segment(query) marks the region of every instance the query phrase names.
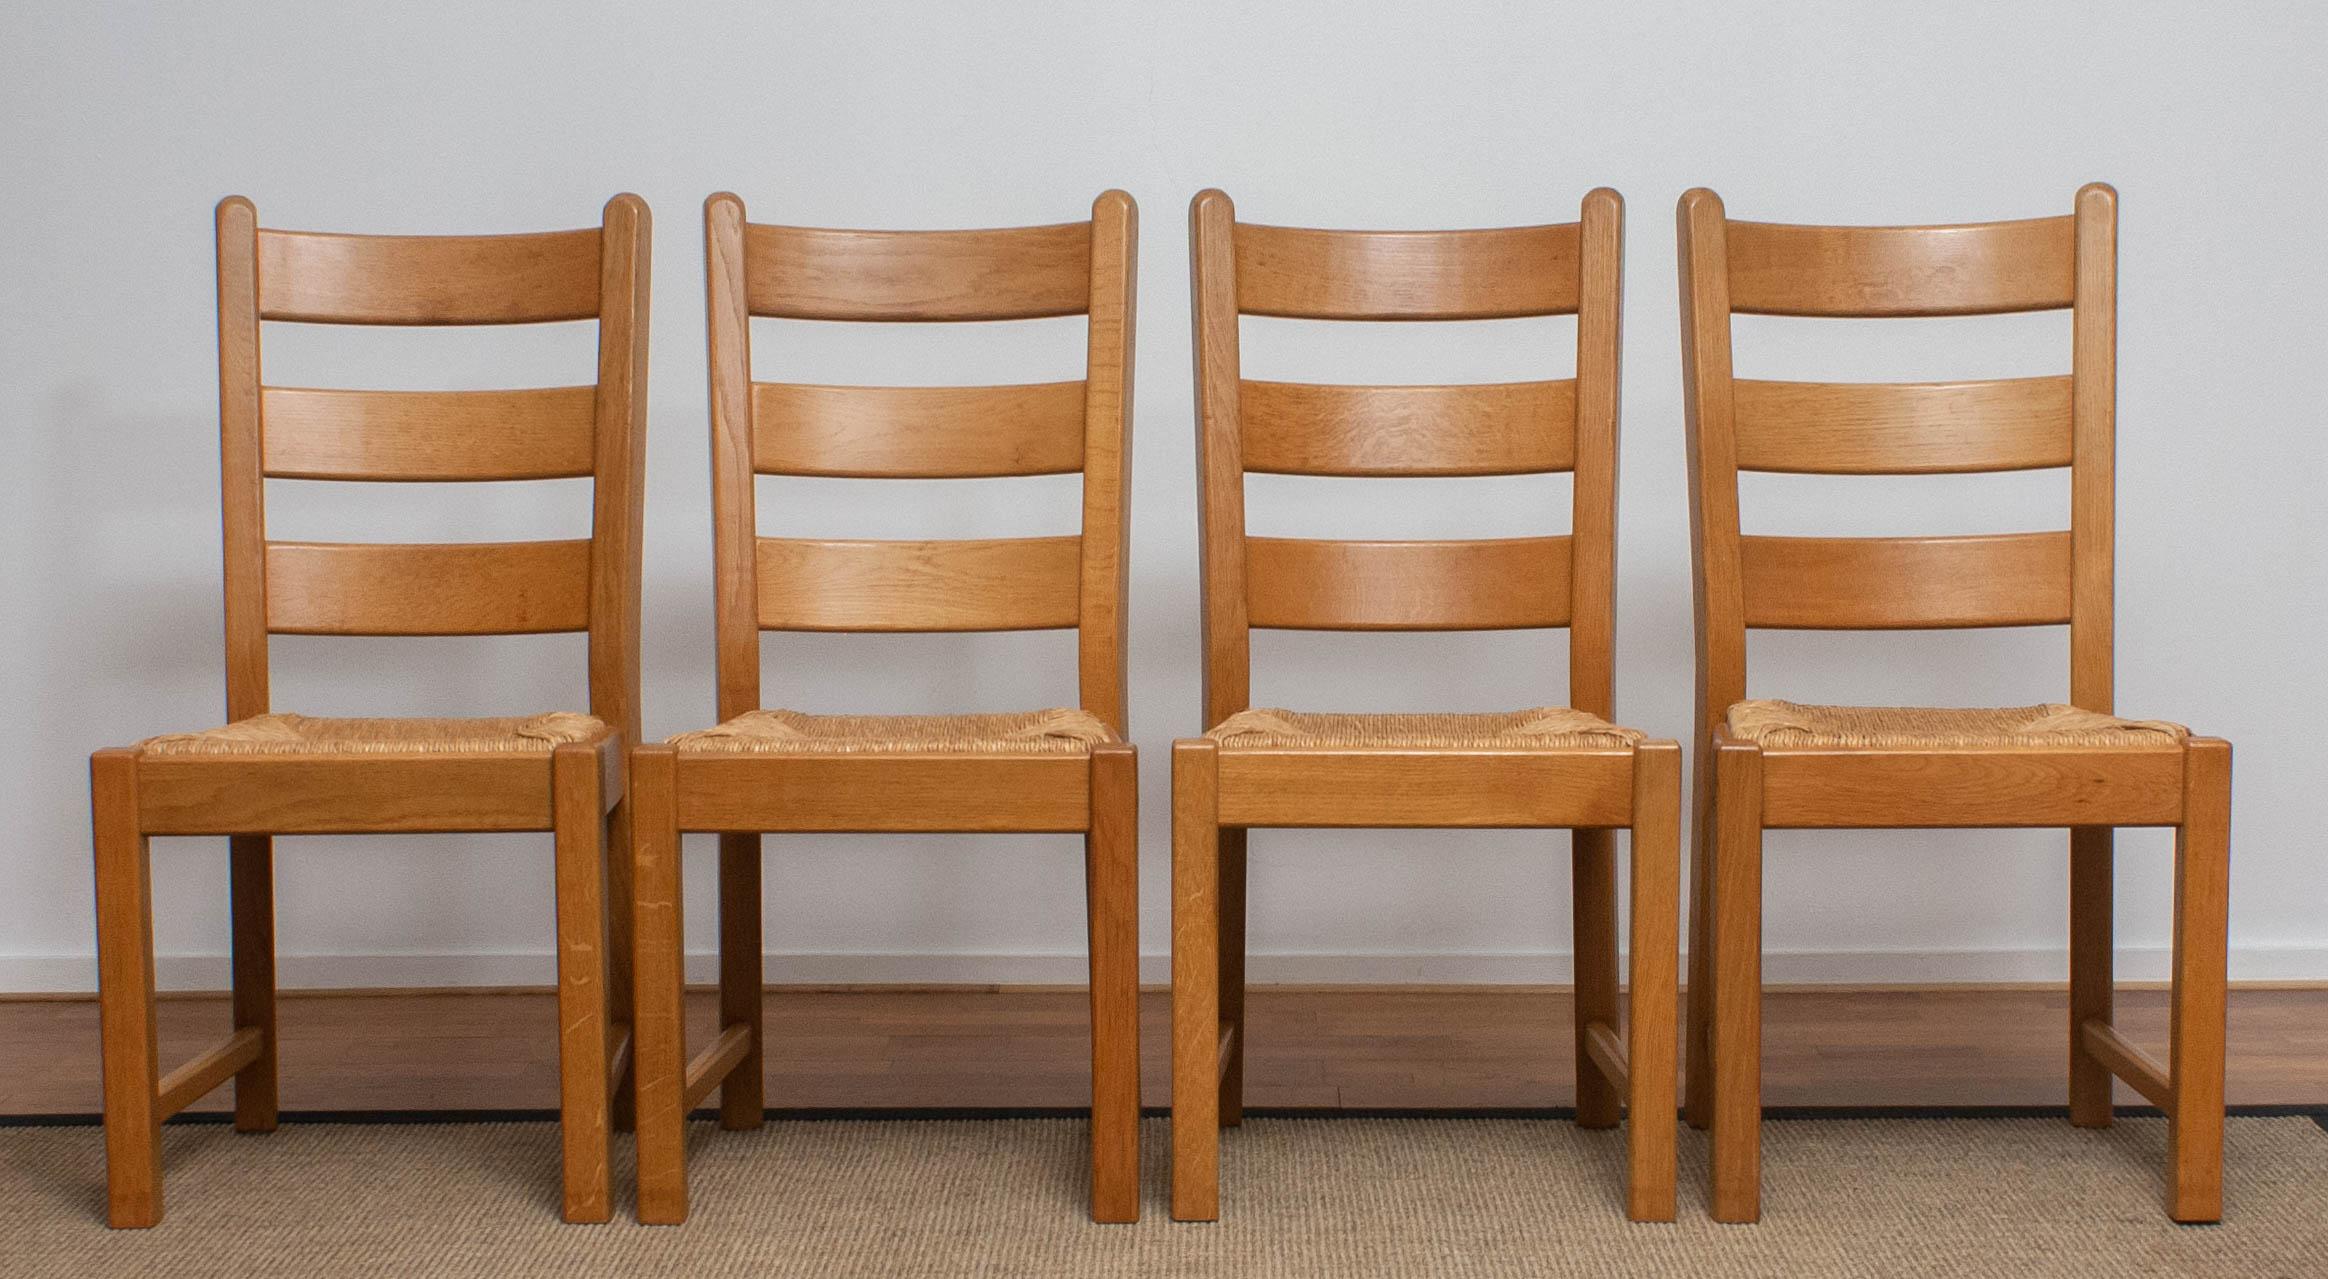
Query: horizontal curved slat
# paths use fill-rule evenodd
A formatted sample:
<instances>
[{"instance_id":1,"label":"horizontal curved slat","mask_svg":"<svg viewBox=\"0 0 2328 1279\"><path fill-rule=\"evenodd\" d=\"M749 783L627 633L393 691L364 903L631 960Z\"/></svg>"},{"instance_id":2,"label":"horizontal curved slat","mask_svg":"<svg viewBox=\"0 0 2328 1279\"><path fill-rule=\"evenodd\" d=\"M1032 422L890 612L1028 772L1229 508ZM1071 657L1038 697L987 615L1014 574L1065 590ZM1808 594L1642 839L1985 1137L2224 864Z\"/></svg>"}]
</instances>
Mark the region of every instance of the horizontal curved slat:
<instances>
[{"instance_id":1,"label":"horizontal curved slat","mask_svg":"<svg viewBox=\"0 0 2328 1279\"><path fill-rule=\"evenodd\" d=\"M1804 316L1932 316L2017 312L2068 307L2075 297L2075 220L2063 217L1955 226L1903 227L1829 227L1732 221L1727 224L1730 303L1735 312Z\"/></svg>"},{"instance_id":2,"label":"horizontal curved slat","mask_svg":"<svg viewBox=\"0 0 2328 1279\"><path fill-rule=\"evenodd\" d=\"M1564 471L1574 467L1575 385L1571 380L1443 386L1330 385L1247 380L1240 385L1239 409L1244 468L1249 471L1309 475L1354 476L1496 475Z\"/></svg>"},{"instance_id":3,"label":"horizontal curved slat","mask_svg":"<svg viewBox=\"0 0 2328 1279\"><path fill-rule=\"evenodd\" d=\"M2071 556L2068 532L1922 538L1814 538L1747 536L1740 539L1745 622L1748 627L1812 629L1924 629L2065 624L2070 620Z\"/></svg>"},{"instance_id":4,"label":"horizontal curved slat","mask_svg":"<svg viewBox=\"0 0 2328 1279\"><path fill-rule=\"evenodd\" d=\"M2069 466L2071 459L2072 378L2062 376L1958 383L1868 384L1736 380L1732 385L1737 464L1743 470L1828 474L1912 474L1989 472Z\"/></svg>"},{"instance_id":5,"label":"horizontal curved slat","mask_svg":"<svg viewBox=\"0 0 2328 1279\"><path fill-rule=\"evenodd\" d=\"M1243 313L1300 318L1354 320L1480 319L1573 313L1578 307L1580 236L1577 224L1450 231L1339 231L1237 223L1234 232L1238 307Z\"/></svg>"},{"instance_id":6,"label":"horizontal curved slat","mask_svg":"<svg viewBox=\"0 0 2328 1279\"><path fill-rule=\"evenodd\" d=\"M1249 622L1253 627L1334 630L1464 630L1566 626L1572 606L1570 537L1441 541L1354 541L1252 537L1245 542Z\"/></svg>"},{"instance_id":7,"label":"horizontal curved slat","mask_svg":"<svg viewBox=\"0 0 2328 1279\"><path fill-rule=\"evenodd\" d=\"M746 224L746 290L750 314L799 319L879 321L956 321L1019 319L1080 314L1088 310L1091 244L1088 221L1035 227L950 231L867 231Z\"/></svg>"},{"instance_id":8,"label":"horizontal curved slat","mask_svg":"<svg viewBox=\"0 0 2328 1279\"><path fill-rule=\"evenodd\" d=\"M887 387L757 383L753 385L754 467L763 474L887 478L952 478L1059 474L1080 471L1084 459L1085 382L1072 381L1040 384L954 387Z\"/></svg>"},{"instance_id":9,"label":"horizontal curved slat","mask_svg":"<svg viewBox=\"0 0 2328 1279\"><path fill-rule=\"evenodd\" d=\"M262 320L398 325L500 324L594 319L599 315L600 230L590 229L502 236L373 236L263 230L258 231L259 302Z\"/></svg>"},{"instance_id":10,"label":"horizontal curved slat","mask_svg":"<svg viewBox=\"0 0 2328 1279\"><path fill-rule=\"evenodd\" d=\"M273 542L266 546L267 626L275 633L334 635L451 635L565 632L587 630L591 543L587 540L419 545Z\"/></svg>"},{"instance_id":11,"label":"horizontal curved slat","mask_svg":"<svg viewBox=\"0 0 2328 1279\"><path fill-rule=\"evenodd\" d=\"M763 538L757 542L758 619L761 629L808 631L988 631L1069 628L1078 624L1080 539L1076 537L933 541L833 541Z\"/></svg>"},{"instance_id":12,"label":"horizontal curved slat","mask_svg":"<svg viewBox=\"0 0 2328 1279\"><path fill-rule=\"evenodd\" d=\"M595 386L514 390L417 392L266 387L261 390L263 473L274 478L396 481L518 480L589 476L594 468Z\"/></svg>"}]
</instances>

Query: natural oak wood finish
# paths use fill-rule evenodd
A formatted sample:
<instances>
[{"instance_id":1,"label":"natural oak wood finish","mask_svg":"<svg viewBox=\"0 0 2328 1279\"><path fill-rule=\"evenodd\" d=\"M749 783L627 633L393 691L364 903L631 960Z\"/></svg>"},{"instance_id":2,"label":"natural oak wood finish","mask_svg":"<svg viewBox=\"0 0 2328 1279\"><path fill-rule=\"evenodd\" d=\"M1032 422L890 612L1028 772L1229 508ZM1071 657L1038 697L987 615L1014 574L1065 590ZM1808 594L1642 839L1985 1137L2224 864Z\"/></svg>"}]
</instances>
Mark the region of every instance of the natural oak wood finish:
<instances>
[{"instance_id":1,"label":"natural oak wood finish","mask_svg":"<svg viewBox=\"0 0 2328 1279\"><path fill-rule=\"evenodd\" d=\"M1080 707L1125 735L1126 555L1136 216L1131 197L1113 190L1099 196L1086 223L948 233L829 230L751 224L737 196L716 194L705 203L718 712L723 722L761 708L761 631L985 631L1075 628ZM638 1062L639 1220L675 1224L688 1216L684 1115L716 1087L723 1128L754 1127L764 1111L760 836L766 832L1058 832L1084 835L1091 973L1092 1217L1103 1222L1138 1218L1136 755L1120 739L1072 755L959 751L724 754L645 745L634 752ZM993 387L881 388L753 382L750 317L880 321L994 320L1080 314L1087 317L1086 372L1080 381ZM755 475L958 477L1082 474L1081 533L1071 537L938 541L832 541L757 536ZM689 1062L681 1008L678 846L683 831L720 834L720 1025L712 1045Z\"/></svg>"},{"instance_id":2,"label":"natural oak wood finish","mask_svg":"<svg viewBox=\"0 0 2328 1279\"><path fill-rule=\"evenodd\" d=\"M1726 736L1728 708L1747 696L1746 630L1758 627L1853 629L2068 625L2070 704L2112 713L2116 194L2099 183L2080 190L2070 216L1958 227L1822 227L1733 222L1710 190L1685 194L1678 210L1697 645L1697 781L1686 1110L1692 1124L1712 1127L1712 1207L1717 1220L1750 1221L1759 1215L1761 857L1764 828L2060 826L2070 828L2069 1106L2076 1125L2108 1125L2113 1075L2162 1105L2172 1120L2169 1214L2181 1221L2220 1215L2229 746L2203 736L2150 748L2092 749L2035 744L1914 749L1761 747ZM1729 324L1734 313L1846 317L1966 315L2064 308L2073 310L2072 370L2065 376L1945 384L1855 385L1744 380L1734 377ZM2067 530L1967 537L1884 538L1742 537L1736 476L1742 469L1838 474L1970 473L2067 466L2071 472ZM2115 1028L2111 971L2112 828L2167 825L2177 829L2174 1021L2169 1068L2162 1070Z\"/></svg>"},{"instance_id":3,"label":"natural oak wood finish","mask_svg":"<svg viewBox=\"0 0 2328 1279\"><path fill-rule=\"evenodd\" d=\"M628 1048L628 932L609 933L610 912L628 917L629 874L605 850L624 846L623 745L637 734L639 563L649 231L645 203L627 194L608 202L600 227L534 235L470 237L349 236L261 229L250 201L231 196L217 207L227 718L236 722L269 712L268 637L276 633L442 635L580 631L589 634L588 707L608 727L593 739L541 752L144 755L134 748L100 751L91 760L106 1073L110 1221L118 1227L156 1225L163 1212L156 1123L232 1078L238 1129L271 1131L278 1107L272 838L273 834L541 830L554 833L566 1218L597 1222L609 1217L609 1131ZM430 325L597 320L598 378L590 387L415 393L265 387L260 380L260 321ZM456 545L314 544L267 540L262 499L266 478L410 481L591 477L594 501L592 538L578 541ZM155 1055L148 845L153 835L228 835L233 919L233 1034L163 1078Z\"/></svg>"},{"instance_id":4,"label":"natural oak wood finish","mask_svg":"<svg viewBox=\"0 0 2328 1279\"><path fill-rule=\"evenodd\" d=\"M1605 188L1585 196L1577 223L1455 232L1346 232L1240 224L1223 192L1200 193L1190 209L1207 725L1249 708L1251 628L1429 630L1570 627L1570 704L1604 718L1612 713L1616 454L1621 282L1621 201ZM1219 1216L1219 1127L1239 1123L1243 1108L1246 832L1255 826L1571 828L1576 893L1578 1120L1605 1127L1630 1114L1627 1214L1640 1221L1674 1216L1674 1023L1679 806L1678 747L1668 741L1608 749L1247 746L1201 738L1177 741L1173 758L1173 1217L1191 1221ZM1373 320L1471 319L1577 314L1576 378L1473 386L1351 387L1246 380L1237 347L1242 314ZM1484 475L1574 471L1571 531L1560 535L1463 541L1377 542L1246 536L1244 476L1252 471L1349 476ZM1634 871L1631 1038L1621 1041L1614 831L1629 827Z\"/></svg>"}]
</instances>

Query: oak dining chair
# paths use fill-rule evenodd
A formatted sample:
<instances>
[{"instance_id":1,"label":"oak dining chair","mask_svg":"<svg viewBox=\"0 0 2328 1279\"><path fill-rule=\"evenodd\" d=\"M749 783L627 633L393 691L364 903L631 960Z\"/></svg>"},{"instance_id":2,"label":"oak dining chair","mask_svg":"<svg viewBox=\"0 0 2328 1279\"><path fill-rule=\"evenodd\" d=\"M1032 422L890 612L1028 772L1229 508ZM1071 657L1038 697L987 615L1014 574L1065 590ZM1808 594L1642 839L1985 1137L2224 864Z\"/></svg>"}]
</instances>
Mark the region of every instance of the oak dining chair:
<instances>
[{"instance_id":1,"label":"oak dining chair","mask_svg":"<svg viewBox=\"0 0 2328 1279\"><path fill-rule=\"evenodd\" d=\"M1083 222L977 231L862 231L751 224L738 197L718 194L705 203L719 725L635 750L639 1220L675 1224L688 1216L684 1117L716 1087L722 1128L754 1128L762 1122L762 834L772 832L1052 832L1084 835L1092 1033L1091 1214L1096 1221L1131 1222L1139 1216L1136 755L1125 735L1127 477L1137 213L1128 194L1106 191ZM762 708L761 632L964 632L1070 629L1077 631L1079 701L1072 707L1002 714L816 715ZM752 380L751 318L836 321L992 321L1086 315L1085 377L1041 384L932 387L806 385ZM1081 473L1080 535L986 540L876 541L760 537L754 477L974 478ZM680 832L719 834L719 1033L689 1060L682 1021Z\"/></svg>"},{"instance_id":2,"label":"oak dining chair","mask_svg":"<svg viewBox=\"0 0 2328 1279\"><path fill-rule=\"evenodd\" d=\"M1836 227L1730 221L1713 191L1689 191L1678 210L1697 630L1697 765L1690 949L1687 1117L1711 1132L1712 1213L1725 1222L1758 1218L1763 830L1782 828L2068 827L2070 928L2069 1101L2074 1125L2108 1126L2114 1076L2166 1111L2169 1123L2168 1211L2176 1221L2215 1221L2221 1210L2230 745L2169 724L2113 715L2116 193L2099 184L2082 188L2069 215L1962 226ZM2067 626L2068 703L2009 708L1914 708L1805 705L1747 698L1746 640L1749 629L1871 630ZM1829 317L1963 316L2071 310L2070 373L2008 380L1899 384L1768 381L1733 376L1733 314ZM1782 537L1741 534L1740 472L1888 475L2000 472L2068 468L2067 530L1944 537ZM2163 1067L2121 1035L2112 1022L2112 827L2175 829L2171 1060Z\"/></svg>"},{"instance_id":3,"label":"oak dining chair","mask_svg":"<svg viewBox=\"0 0 2328 1279\"><path fill-rule=\"evenodd\" d=\"M553 833L564 1214L572 1222L608 1219L610 1115L627 1060L627 930L627 863L606 851L623 847L623 748L638 726L641 487L648 319L649 211L636 195L609 201L600 227L537 234L421 237L325 234L260 228L252 202L231 196L216 208L227 725L95 752L91 763L109 1214L115 1227L153 1226L163 1217L159 1124L231 1078L238 1130L271 1132L278 1119L273 835L537 831ZM586 632L588 709L516 718L329 718L274 711L268 690L271 635L489 635ZM595 384L491 392L334 390L262 384L261 321L348 325L498 325L596 320ZM263 509L267 480L473 481L592 478L592 535L583 540L447 544L319 543L269 539ZM228 836L232 911L232 1034L165 1076L158 1073L149 839L157 835Z\"/></svg>"},{"instance_id":4,"label":"oak dining chair","mask_svg":"<svg viewBox=\"0 0 2328 1279\"><path fill-rule=\"evenodd\" d=\"M1255 827L1572 827L1578 1123L1609 1128L1630 1112L1627 1214L1640 1221L1673 1218L1680 748L1611 723L1622 201L1606 188L1585 196L1577 223L1432 233L1333 231L1241 223L1222 191L1201 192L1190 209L1199 465L1206 734L1175 742L1173 760L1173 961L1172 1216L1197 1221L1219 1215L1220 1128L1242 1121L1247 831ZM1570 630L1568 705L1500 714L1312 714L1250 706L1250 629L1441 631L1560 627ZM1247 379L1239 361L1240 315L1397 322L1567 315L1577 316L1573 379L1444 386L1325 385ZM1470 541L1344 541L1247 536L1245 478L1250 473L1355 477L1519 475L1573 472L1572 530L1566 535ZM1630 1029L1621 1036L1615 829L1631 829Z\"/></svg>"}]
</instances>

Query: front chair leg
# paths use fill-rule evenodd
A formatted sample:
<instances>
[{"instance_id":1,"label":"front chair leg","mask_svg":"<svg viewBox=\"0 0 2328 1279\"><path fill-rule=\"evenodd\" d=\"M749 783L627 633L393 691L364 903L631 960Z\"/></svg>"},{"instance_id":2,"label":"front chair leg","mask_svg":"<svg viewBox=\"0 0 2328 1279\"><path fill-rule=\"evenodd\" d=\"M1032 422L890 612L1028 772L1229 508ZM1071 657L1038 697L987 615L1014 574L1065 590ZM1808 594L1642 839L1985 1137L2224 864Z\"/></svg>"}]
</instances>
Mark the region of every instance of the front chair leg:
<instances>
[{"instance_id":1,"label":"front chair leg","mask_svg":"<svg viewBox=\"0 0 2328 1279\"><path fill-rule=\"evenodd\" d=\"M1108 743L1094 748L1091 759L1091 826L1085 838L1092 1082L1091 1147L1091 1215L1098 1222L1134 1222L1140 1214L1139 1159L1140 1115L1137 792L1136 752L1129 744Z\"/></svg>"},{"instance_id":2,"label":"front chair leg","mask_svg":"<svg viewBox=\"0 0 2328 1279\"><path fill-rule=\"evenodd\" d=\"M2188 742L2185 767L2185 815L2176 837L2169 1083L2173 1105L2169 1117L2169 1213L2176 1222L2214 1222L2222 1216L2222 1187L2231 754L2230 745L2218 739L2194 739Z\"/></svg>"},{"instance_id":3,"label":"front chair leg","mask_svg":"<svg viewBox=\"0 0 2328 1279\"><path fill-rule=\"evenodd\" d=\"M607 935L604 894L605 812L601 799L601 759L596 745L568 744L553 753L556 927L558 944L559 1061L564 1175L563 1215L568 1222L601 1223L610 1217L610 1106L607 1005L608 953L601 940Z\"/></svg>"},{"instance_id":4,"label":"front chair leg","mask_svg":"<svg viewBox=\"0 0 2328 1279\"><path fill-rule=\"evenodd\" d=\"M1680 751L1676 742L1646 742L1636 749L1633 801L1628 1072L1629 1159L1628 1216L1635 1221L1673 1221L1676 1214L1676 1086L1675 1069L1679 888Z\"/></svg>"},{"instance_id":5,"label":"front chair leg","mask_svg":"<svg viewBox=\"0 0 2328 1279\"><path fill-rule=\"evenodd\" d=\"M149 841L140 828L136 751L115 748L92 755L91 779L109 1224L118 1229L156 1226L163 1216L159 1131L159 1080L153 968Z\"/></svg>"},{"instance_id":6,"label":"front chair leg","mask_svg":"<svg viewBox=\"0 0 2328 1279\"><path fill-rule=\"evenodd\" d=\"M1175 742L1172 767L1173 824L1172 875L1172 1025L1173 1031L1171 1216L1176 1220L1214 1220L1219 1213L1219 1001L1217 745L1201 738Z\"/></svg>"},{"instance_id":7,"label":"front chair leg","mask_svg":"<svg viewBox=\"0 0 2328 1279\"><path fill-rule=\"evenodd\" d=\"M1713 1063L1711 1110L1711 1214L1716 1221L1742 1223L1759 1219L1762 824L1763 798L1761 753L1754 745L1721 741L1714 754L1716 823L1711 866L1714 889L1710 922L1713 967L1719 972L1710 1028Z\"/></svg>"},{"instance_id":8,"label":"front chair leg","mask_svg":"<svg viewBox=\"0 0 2328 1279\"><path fill-rule=\"evenodd\" d=\"M677 1224L688 1217L684 1122L687 1064L683 1005L680 843L675 802L675 753L668 746L640 746L632 752L629 779L632 821L634 1024L634 1077L637 1156L637 1218L643 1224Z\"/></svg>"}]
</instances>

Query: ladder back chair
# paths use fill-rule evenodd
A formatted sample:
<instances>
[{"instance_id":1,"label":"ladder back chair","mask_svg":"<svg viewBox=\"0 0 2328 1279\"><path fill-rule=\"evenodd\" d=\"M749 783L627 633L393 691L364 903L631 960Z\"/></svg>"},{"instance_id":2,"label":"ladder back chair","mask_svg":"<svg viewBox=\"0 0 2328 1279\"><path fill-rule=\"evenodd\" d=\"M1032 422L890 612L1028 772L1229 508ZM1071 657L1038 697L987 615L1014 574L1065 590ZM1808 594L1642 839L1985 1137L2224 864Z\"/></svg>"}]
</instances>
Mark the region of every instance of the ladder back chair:
<instances>
[{"instance_id":1,"label":"ladder back chair","mask_svg":"<svg viewBox=\"0 0 2328 1279\"><path fill-rule=\"evenodd\" d=\"M366 236L261 229L250 200L230 196L217 209L227 726L95 752L91 764L109 1203L113 1226L153 1226L163 1214L158 1125L231 1078L238 1130L269 1132L277 1123L273 835L280 834L545 831L553 833L565 1218L607 1220L610 1112L627 1060L627 945L627 863L605 852L622 846L623 746L638 726L641 474L648 326L649 211L636 195L611 199L598 228L504 236ZM271 635L484 635L586 631L588 710L518 718L321 718L274 712L268 695ZM262 384L261 321L362 325L490 325L597 320L596 384L495 392L332 390ZM475 481L559 478L593 479L592 535L584 540L400 545L276 541L266 536L265 480ZM157 1072L149 838L161 834L229 837L232 917L232 1035L164 1077Z\"/></svg>"},{"instance_id":2,"label":"ladder back chair","mask_svg":"<svg viewBox=\"0 0 2328 1279\"><path fill-rule=\"evenodd\" d=\"M2119 719L2112 714L2116 194L2099 183L2082 188L2067 216L1962 226L1828 227L1731 221L1714 192L1688 192L1678 206L1697 639L1697 774L1692 882L1687 1117L1712 1131L1712 1211L1720 1221L1752 1221L1759 1215L1762 832L1769 828L2064 827L2070 829L2070 1113L2077 1126L2108 1126L2114 1075L2166 1111L2170 1124L2168 1211L2178 1221L2215 1221L2221 1209L2230 745L2165 723ZM1747 699L1746 634L1750 628L1866 630L2067 625L2069 702L2013 709L1842 707ZM1866 317L1979 315L2066 309L2074 313L2069 374L1993 381L1887 384L1745 380L1732 374L1731 315ZM1738 484L1741 470L1846 475L1976 473L2069 468L2069 527L2063 531L1944 537L1786 537L1741 535ZM2121 1036L2112 1023L2112 827L2176 829L2171 1064L2163 1067Z\"/></svg>"},{"instance_id":3,"label":"ladder back chair","mask_svg":"<svg viewBox=\"0 0 2328 1279\"><path fill-rule=\"evenodd\" d=\"M1136 755L1125 734L1127 472L1137 215L1130 196L1112 190L1097 197L1088 222L977 231L858 231L751 224L735 195L715 195L705 204L719 725L635 750L639 1044L639 1219L675 1223L688 1215L683 1119L715 1087L723 1129L755 1128L762 1121L762 834L768 832L1059 832L1085 835L1093 1073L1091 1213L1096 1221L1134 1221L1138 1214ZM1006 631L1071 628L1078 632L1079 704L1027 713L908 716L814 715L762 708L760 632ZM822 386L751 380L750 317L842 321L988 321L1087 315L1086 377L1045 384L948 387ZM754 476L997 477L1081 473L1080 535L986 540L858 541L759 537ZM680 832L719 833L720 1033L690 1061L681 1016Z\"/></svg>"},{"instance_id":4,"label":"ladder back chair","mask_svg":"<svg viewBox=\"0 0 2328 1279\"><path fill-rule=\"evenodd\" d=\"M1219 1128L1241 1122L1247 835L1251 827L1482 827L1573 828L1578 1122L1608 1128L1630 1109L1628 1215L1666 1221L1674 1216L1679 747L1611 724L1622 201L1604 188L1584 197L1578 223L1446 232L1335 232L1240 223L1226 194L1206 190L1191 205L1205 657L1205 736L1175 742L1173 761L1173 1217L1210 1220L1218 1215ZM1569 705L1505 714L1320 714L1251 707L1249 631L1253 627L1322 630L1570 629ZM1421 321L1576 314L1574 379L1446 386L1350 386L1247 380L1240 369L1239 316ZM1345 541L1247 536L1244 506L1247 473L1372 477L1529 474L1573 471L1573 527L1568 535L1460 541ZM1614 830L1632 829L1631 1025L1620 1037Z\"/></svg>"}]
</instances>

